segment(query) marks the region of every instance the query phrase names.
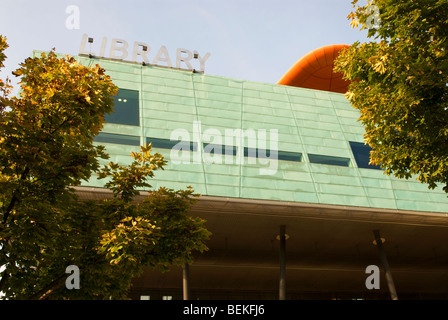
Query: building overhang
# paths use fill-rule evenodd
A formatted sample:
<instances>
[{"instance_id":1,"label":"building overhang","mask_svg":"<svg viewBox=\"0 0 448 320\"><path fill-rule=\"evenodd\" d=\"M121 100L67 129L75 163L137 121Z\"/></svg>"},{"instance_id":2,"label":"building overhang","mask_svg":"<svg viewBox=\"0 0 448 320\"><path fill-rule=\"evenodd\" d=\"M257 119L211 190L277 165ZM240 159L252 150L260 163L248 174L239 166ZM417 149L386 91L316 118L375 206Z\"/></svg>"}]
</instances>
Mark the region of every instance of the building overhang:
<instances>
[{"instance_id":1,"label":"building overhang","mask_svg":"<svg viewBox=\"0 0 448 320\"><path fill-rule=\"evenodd\" d=\"M211 196L204 196L198 197L198 202L192 207L192 213L240 214L262 216L273 216L277 218L298 218L324 220L330 220L371 223L381 224L384 223L389 224L443 227L448 227L448 213L404 210L381 208L375 208L312 203L268 200ZM75 192L81 200L98 200L109 199L113 197L112 191L104 188L88 187L74 187ZM142 200L151 192L145 191L141 191L139 196L134 199L138 202Z\"/></svg>"},{"instance_id":2,"label":"building overhang","mask_svg":"<svg viewBox=\"0 0 448 320\"><path fill-rule=\"evenodd\" d=\"M374 240L373 230L378 230L385 239L384 245L399 293L442 293L448 291L448 245L448 216L443 213L409 211L317 204L206 196L201 196L196 204L192 207L191 214L205 219L207 228L213 233L208 243L209 251L196 255L194 262L190 267L191 289L204 290L210 288L226 290L276 290L278 283L279 242L277 238L281 225L285 225L289 237L286 243L288 290L306 292L365 292L366 266L374 265L382 266ZM173 272L162 274L157 271L147 270L134 284L135 291L147 288L181 288L182 282L181 270L175 267ZM80 199L102 200L113 196L110 191L101 188L77 187L76 192ZM380 292L388 292L384 278ZM136 201L143 199L148 193L143 191Z\"/></svg>"}]
</instances>

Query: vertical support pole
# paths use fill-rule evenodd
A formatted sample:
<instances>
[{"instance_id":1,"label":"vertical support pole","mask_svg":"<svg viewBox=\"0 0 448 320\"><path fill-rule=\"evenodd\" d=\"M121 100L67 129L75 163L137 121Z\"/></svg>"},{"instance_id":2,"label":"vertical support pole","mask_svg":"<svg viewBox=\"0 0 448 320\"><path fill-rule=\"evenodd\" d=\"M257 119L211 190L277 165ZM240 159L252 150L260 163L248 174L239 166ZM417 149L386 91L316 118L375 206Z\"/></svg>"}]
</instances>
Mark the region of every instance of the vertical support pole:
<instances>
[{"instance_id":1,"label":"vertical support pole","mask_svg":"<svg viewBox=\"0 0 448 320\"><path fill-rule=\"evenodd\" d=\"M379 251L380 256L383 266L385 270L385 276L388 287L390 294L392 300L398 300L398 296L396 290L393 280L392 276L388 262L380 235L379 230L374 230L373 232L375 237L375 241Z\"/></svg>"},{"instance_id":2,"label":"vertical support pole","mask_svg":"<svg viewBox=\"0 0 448 320\"><path fill-rule=\"evenodd\" d=\"M184 266L183 271L183 300L189 300L190 298L190 294L189 275L189 265L187 262Z\"/></svg>"},{"instance_id":3,"label":"vertical support pole","mask_svg":"<svg viewBox=\"0 0 448 320\"><path fill-rule=\"evenodd\" d=\"M279 300L286 300L286 235L285 230L286 232L286 227L287 226L284 225L280 226L280 266L279 287Z\"/></svg>"}]
</instances>

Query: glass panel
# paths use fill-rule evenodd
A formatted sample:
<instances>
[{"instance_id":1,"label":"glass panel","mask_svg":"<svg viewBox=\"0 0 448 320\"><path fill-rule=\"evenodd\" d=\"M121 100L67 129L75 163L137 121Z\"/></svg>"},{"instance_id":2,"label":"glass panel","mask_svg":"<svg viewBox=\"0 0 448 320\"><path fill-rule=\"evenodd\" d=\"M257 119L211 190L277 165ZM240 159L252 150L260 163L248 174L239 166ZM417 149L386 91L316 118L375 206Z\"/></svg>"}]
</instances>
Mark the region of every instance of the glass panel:
<instances>
[{"instance_id":1,"label":"glass panel","mask_svg":"<svg viewBox=\"0 0 448 320\"><path fill-rule=\"evenodd\" d=\"M278 152L277 150L261 149L257 149L257 157L260 158L277 159L278 157Z\"/></svg>"},{"instance_id":2,"label":"glass panel","mask_svg":"<svg viewBox=\"0 0 448 320\"><path fill-rule=\"evenodd\" d=\"M110 133L100 132L94 139L95 142L104 143L109 143L127 145L135 146L139 146L140 144L140 138L139 136L135 136L118 134L114 134Z\"/></svg>"},{"instance_id":3,"label":"glass panel","mask_svg":"<svg viewBox=\"0 0 448 320\"><path fill-rule=\"evenodd\" d=\"M321 155L312 154L308 154L309 161L312 163L331 165L343 166L348 167L350 162L349 158L338 157Z\"/></svg>"},{"instance_id":4,"label":"glass panel","mask_svg":"<svg viewBox=\"0 0 448 320\"><path fill-rule=\"evenodd\" d=\"M182 149L183 150L197 151L197 144L196 142L184 141L174 141L167 139L166 139L147 137L146 140L147 144L152 143L152 148L172 149L174 148L178 150Z\"/></svg>"},{"instance_id":5,"label":"glass panel","mask_svg":"<svg viewBox=\"0 0 448 320\"><path fill-rule=\"evenodd\" d=\"M354 157L358 167L360 168L364 168L382 170L380 166L376 165L371 165L369 164L370 160L370 152L372 149L369 145L362 143L349 141Z\"/></svg>"},{"instance_id":6,"label":"glass panel","mask_svg":"<svg viewBox=\"0 0 448 320\"><path fill-rule=\"evenodd\" d=\"M111 123L128 125L139 126L139 92L135 90L119 89L114 101L114 110L111 114L105 115L105 120L107 123Z\"/></svg>"},{"instance_id":7,"label":"glass panel","mask_svg":"<svg viewBox=\"0 0 448 320\"><path fill-rule=\"evenodd\" d=\"M245 147L244 150L244 156L247 157L252 157L265 158L282 160L287 161L291 161L300 162L302 157L301 153L282 151L271 150L259 149Z\"/></svg>"},{"instance_id":8,"label":"glass panel","mask_svg":"<svg viewBox=\"0 0 448 320\"><path fill-rule=\"evenodd\" d=\"M217 153L218 155L219 151L221 155L231 155L236 156L237 152L237 147L233 146L219 145L215 144L211 144L203 143L204 153L208 153L213 154Z\"/></svg>"},{"instance_id":9,"label":"glass panel","mask_svg":"<svg viewBox=\"0 0 448 320\"><path fill-rule=\"evenodd\" d=\"M257 157L257 150L256 148L252 148L244 147L244 156L247 157Z\"/></svg>"},{"instance_id":10,"label":"glass panel","mask_svg":"<svg viewBox=\"0 0 448 320\"><path fill-rule=\"evenodd\" d=\"M290 161L301 162L302 160L302 153L292 152L282 151L278 151L278 160Z\"/></svg>"},{"instance_id":11,"label":"glass panel","mask_svg":"<svg viewBox=\"0 0 448 320\"><path fill-rule=\"evenodd\" d=\"M244 150L244 156L247 157L269 158L275 158L277 151L272 151L273 154L271 156L271 150L261 149L255 148L251 148L245 147Z\"/></svg>"}]
</instances>

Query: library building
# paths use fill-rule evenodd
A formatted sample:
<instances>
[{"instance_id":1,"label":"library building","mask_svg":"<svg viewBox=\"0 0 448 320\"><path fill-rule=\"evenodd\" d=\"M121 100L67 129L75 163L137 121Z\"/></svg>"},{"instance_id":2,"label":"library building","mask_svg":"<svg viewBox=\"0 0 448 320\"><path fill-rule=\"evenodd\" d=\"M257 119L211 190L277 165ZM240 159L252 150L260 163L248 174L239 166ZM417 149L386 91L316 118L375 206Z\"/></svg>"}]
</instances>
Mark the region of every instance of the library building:
<instances>
[{"instance_id":1,"label":"library building","mask_svg":"<svg viewBox=\"0 0 448 320\"><path fill-rule=\"evenodd\" d=\"M275 83L264 83L204 74L205 65L213 59L211 55L183 49L171 53L162 46L153 59L143 43L135 43L129 59L122 40L113 39L109 57L103 45L97 54L86 49L90 44L106 42L84 36L77 60L85 66L100 64L119 89L113 113L105 117L106 122L95 142L105 146L111 161L125 164L131 162L130 151L138 152L141 144L152 142L153 151L163 154L168 163L163 171L158 171L150 182L154 188L184 189L189 185L201 196L189 214L205 219L207 229L213 234L207 244L209 250L195 255L193 263L164 273L149 269L133 281L129 298L139 300L204 300L223 299L259 300L448 299L448 198L441 188L431 189L414 179L398 179L369 162L370 147L364 142L364 128L358 120L360 115L344 97L349 83L333 72L334 59L344 45L331 45L319 48L302 57ZM101 199L112 196L100 180L93 178L77 188L78 195L85 199ZM41 51L34 51L33 56L40 56Z\"/></svg>"}]
</instances>

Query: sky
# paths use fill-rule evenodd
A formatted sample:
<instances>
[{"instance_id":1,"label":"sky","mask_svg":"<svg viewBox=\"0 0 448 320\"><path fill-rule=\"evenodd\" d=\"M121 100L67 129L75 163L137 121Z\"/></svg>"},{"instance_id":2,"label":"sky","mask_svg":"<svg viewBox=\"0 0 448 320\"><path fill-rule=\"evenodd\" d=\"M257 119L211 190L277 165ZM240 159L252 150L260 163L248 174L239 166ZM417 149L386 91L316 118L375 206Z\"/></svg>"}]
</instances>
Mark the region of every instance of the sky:
<instances>
[{"instance_id":1,"label":"sky","mask_svg":"<svg viewBox=\"0 0 448 320\"><path fill-rule=\"evenodd\" d=\"M123 39L128 42L131 49L135 41L144 42L150 46L149 58L153 59L160 47L165 45L173 62L178 48L196 51L202 56L211 53L205 65L206 74L267 83L276 83L296 61L312 50L331 44L351 44L357 41L367 41L366 30L351 29L347 16L353 10L351 0L158 0L129 0L125 1L107 0L39 0L3 1L0 7L0 34L7 37L9 47L6 51L5 69L0 72L2 80L7 76L16 84L15 77L10 74L35 50L50 51L53 47L57 53L78 55L83 34L94 38L93 51L98 51L103 37L108 38L107 51L113 38ZM73 11L66 12L67 7L74 5L79 9L79 25L74 26ZM67 19L72 22L67 28Z\"/></svg>"}]
</instances>

